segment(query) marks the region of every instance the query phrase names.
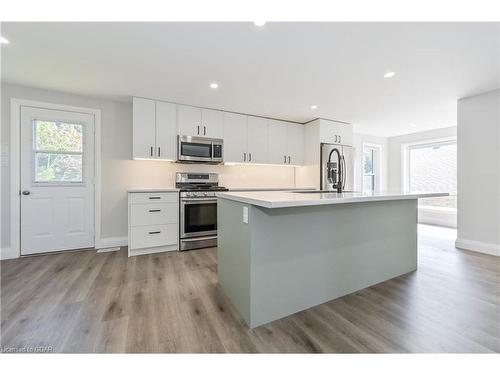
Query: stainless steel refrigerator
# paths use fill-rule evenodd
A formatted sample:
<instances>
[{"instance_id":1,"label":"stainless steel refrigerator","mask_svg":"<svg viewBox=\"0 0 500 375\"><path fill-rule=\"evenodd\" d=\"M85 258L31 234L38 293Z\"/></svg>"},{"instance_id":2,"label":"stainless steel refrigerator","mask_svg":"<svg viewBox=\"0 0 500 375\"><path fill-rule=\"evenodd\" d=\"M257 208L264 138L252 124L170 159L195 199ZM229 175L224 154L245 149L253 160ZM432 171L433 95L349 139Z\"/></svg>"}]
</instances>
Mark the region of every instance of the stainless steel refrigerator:
<instances>
[{"instance_id":1,"label":"stainless steel refrigerator","mask_svg":"<svg viewBox=\"0 0 500 375\"><path fill-rule=\"evenodd\" d=\"M327 165L328 159L330 152L333 148L337 148L344 157L345 161L345 166L344 177L345 181L344 190L347 191L354 191L354 148L350 146L346 146L334 144L321 143L320 174L321 190L335 190L330 183L327 178ZM337 164L337 159L334 153L332 156L332 161Z\"/></svg>"}]
</instances>

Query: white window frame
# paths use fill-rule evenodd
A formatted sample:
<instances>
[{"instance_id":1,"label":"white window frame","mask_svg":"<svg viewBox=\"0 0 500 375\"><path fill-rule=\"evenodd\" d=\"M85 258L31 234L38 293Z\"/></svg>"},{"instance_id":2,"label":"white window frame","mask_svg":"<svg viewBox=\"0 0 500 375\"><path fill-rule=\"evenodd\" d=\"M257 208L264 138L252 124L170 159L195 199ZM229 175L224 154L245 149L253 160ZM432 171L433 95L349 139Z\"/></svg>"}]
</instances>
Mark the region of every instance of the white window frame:
<instances>
[{"instance_id":1,"label":"white window frame","mask_svg":"<svg viewBox=\"0 0 500 375\"><path fill-rule=\"evenodd\" d=\"M82 152L64 151L54 151L36 150L36 129L35 125L36 121L41 121L54 122L54 120L49 120L41 118L36 118L32 120L32 174L32 183L41 186L86 186L86 172L85 168L86 154L86 138L88 135L85 128L85 124L61 119L57 120L56 122L78 125L82 126ZM82 181L36 181L36 153L64 154L62 155L82 155Z\"/></svg>"},{"instance_id":2,"label":"white window frame","mask_svg":"<svg viewBox=\"0 0 500 375\"><path fill-rule=\"evenodd\" d=\"M365 149L369 149L376 150L377 154L377 161L373 167L373 177L374 184L373 182L374 191L380 190L381 182L381 163L382 145L378 144L370 143L362 143L362 161L361 170L362 174L361 181L361 188L364 192L364 176L368 174L364 174L364 155Z\"/></svg>"},{"instance_id":3,"label":"white window frame","mask_svg":"<svg viewBox=\"0 0 500 375\"><path fill-rule=\"evenodd\" d=\"M403 161L402 163L403 167L402 180L402 184L405 192L409 192L410 188L410 178L409 174L410 170L410 153L411 149L422 148L428 147L428 146L433 144L440 145L455 143L457 142L457 137L448 137L444 138L423 140L418 142L408 143L402 145L402 151Z\"/></svg>"},{"instance_id":4,"label":"white window frame","mask_svg":"<svg viewBox=\"0 0 500 375\"><path fill-rule=\"evenodd\" d=\"M455 208L424 206L418 206L419 222L434 225L438 225L456 228L457 224L457 209ZM409 192L410 182L410 150L413 149L426 147L433 144L444 144L457 143L457 136L423 140L416 142L408 143L401 145L402 151L402 168L403 170L401 175L403 188L405 192Z\"/></svg>"}]
</instances>

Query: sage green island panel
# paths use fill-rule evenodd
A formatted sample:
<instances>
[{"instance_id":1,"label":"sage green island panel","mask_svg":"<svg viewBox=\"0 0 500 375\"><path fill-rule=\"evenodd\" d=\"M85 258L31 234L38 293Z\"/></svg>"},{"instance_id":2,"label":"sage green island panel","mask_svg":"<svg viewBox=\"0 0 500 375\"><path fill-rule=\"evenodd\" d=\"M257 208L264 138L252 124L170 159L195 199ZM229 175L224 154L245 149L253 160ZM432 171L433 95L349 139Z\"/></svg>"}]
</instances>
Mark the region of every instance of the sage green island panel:
<instances>
[{"instance_id":1,"label":"sage green island panel","mask_svg":"<svg viewBox=\"0 0 500 375\"><path fill-rule=\"evenodd\" d=\"M396 200L280 208L266 208L219 197L218 211L218 274L221 287L250 327L255 327L395 277L416 270L417 266L417 199ZM248 224L243 222L243 207L249 207Z\"/></svg>"}]
</instances>

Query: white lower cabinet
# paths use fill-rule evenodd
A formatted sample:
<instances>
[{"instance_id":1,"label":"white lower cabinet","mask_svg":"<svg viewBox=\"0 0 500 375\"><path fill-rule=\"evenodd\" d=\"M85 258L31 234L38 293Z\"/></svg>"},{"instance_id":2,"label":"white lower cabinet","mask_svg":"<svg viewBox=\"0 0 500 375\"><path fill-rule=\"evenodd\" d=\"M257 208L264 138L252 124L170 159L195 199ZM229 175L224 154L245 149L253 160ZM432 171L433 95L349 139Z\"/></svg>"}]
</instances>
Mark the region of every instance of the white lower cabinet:
<instances>
[{"instance_id":1,"label":"white lower cabinet","mask_svg":"<svg viewBox=\"0 0 500 375\"><path fill-rule=\"evenodd\" d=\"M179 250L179 200L177 191L170 192L129 192L128 197L128 228L128 256L147 254L166 251Z\"/></svg>"}]
</instances>

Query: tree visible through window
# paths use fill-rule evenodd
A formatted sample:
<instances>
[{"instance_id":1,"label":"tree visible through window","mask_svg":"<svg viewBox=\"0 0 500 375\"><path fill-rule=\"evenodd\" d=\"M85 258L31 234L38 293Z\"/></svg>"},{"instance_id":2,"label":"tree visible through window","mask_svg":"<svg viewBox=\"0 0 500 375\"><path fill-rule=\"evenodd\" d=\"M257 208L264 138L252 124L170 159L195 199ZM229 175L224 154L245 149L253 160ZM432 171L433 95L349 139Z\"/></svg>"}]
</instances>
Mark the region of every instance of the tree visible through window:
<instances>
[{"instance_id":1,"label":"tree visible through window","mask_svg":"<svg viewBox=\"0 0 500 375\"><path fill-rule=\"evenodd\" d=\"M457 201L457 151L456 140L451 141L430 143L417 145L408 147L408 153L407 182L410 192L420 192L424 191L433 192L447 192L451 195L448 197L429 198L419 199L419 206L444 207L456 209Z\"/></svg>"},{"instance_id":2,"label":"tree visible through window","mask_svg":"<svg viewBox=\"0 0 500 375\"><path fill-rule=\"evenodd\" d=\"M44 183L68 182L73 183L83 182L83 125L59 122L37 120L33 120L33 139L34 163L35 167L34 174L34 181Z\"/></svg>"}]
</instances>

